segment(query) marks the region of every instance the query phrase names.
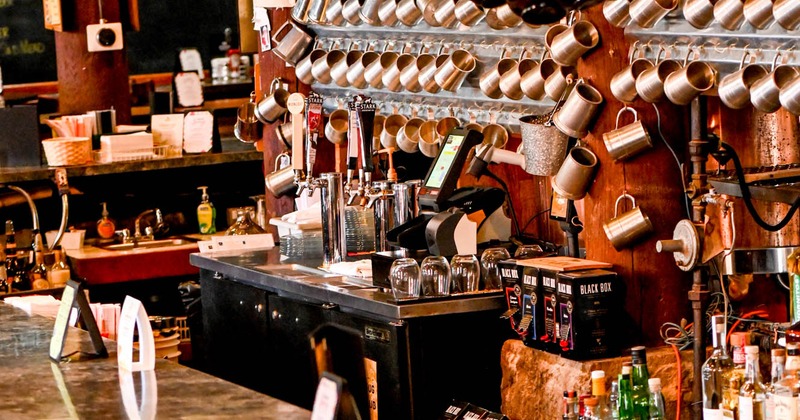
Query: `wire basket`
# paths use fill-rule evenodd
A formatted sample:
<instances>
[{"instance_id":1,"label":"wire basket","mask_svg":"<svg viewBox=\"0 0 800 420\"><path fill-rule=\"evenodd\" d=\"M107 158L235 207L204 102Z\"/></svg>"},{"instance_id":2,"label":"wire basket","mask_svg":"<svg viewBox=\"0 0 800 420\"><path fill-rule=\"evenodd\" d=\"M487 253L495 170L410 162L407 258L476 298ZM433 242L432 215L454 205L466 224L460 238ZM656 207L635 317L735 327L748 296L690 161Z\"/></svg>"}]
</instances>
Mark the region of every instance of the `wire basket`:
<instances>
[{"instance_id":1,"label":"wire basket","mask_svg":"<svg viewBox=\"0 0 800 420\"><path fill-rule=\"evenodd\" d=\"M181 157L181 148L176 146L165 145L151 148L131 150L123 152L112 152L108 150L97 150L93 152L94 162L99 163L141 161L177 157Z\"/></svg>"},{"instance_id":2,"label":"wire basket","mask_svg":"<svg viewBox=\"0 0 800 420\"><path fill-rule=\"evenodd\" d=\"M57 166L80 165L88 163L92 161L91 139L88 137L54 137L56 138L42 140L42 144L48 164L51 166Z\"/></svg>"}]
</instances>

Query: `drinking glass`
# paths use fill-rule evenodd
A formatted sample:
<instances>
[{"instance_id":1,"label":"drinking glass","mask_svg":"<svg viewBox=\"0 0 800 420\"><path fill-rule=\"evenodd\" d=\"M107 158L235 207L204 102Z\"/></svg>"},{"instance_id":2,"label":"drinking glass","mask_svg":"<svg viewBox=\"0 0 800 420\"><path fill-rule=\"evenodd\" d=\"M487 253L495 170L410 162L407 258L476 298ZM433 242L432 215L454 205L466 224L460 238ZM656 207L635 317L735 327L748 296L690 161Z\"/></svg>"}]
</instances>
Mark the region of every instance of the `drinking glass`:
<instances>
[{"instance_id":1,"label":"drinking glass","mask_svg":"<svg viewBox=\"0 0 800 420\"><path fill-rule=\"evenodd\" d=\"M481 264L484 287L487 290L502 289L502 282L499 268L497 264L500 261L511 258L511 257L507 249L498 247L496 248L487 248L483 253L481 257Z\"/></svg>"},{"instance_id":2,"label":"drinking glass","mask_svg":"<svg viewBox=\"0 0 800 420\"><path fill-rule=\"evenodd\" d=\"M539 244L524 244L517 247L517 248L514 254L514 259L522 259L537 258L546 254Z\"/></svg>"},{"instance_id":3,"label":"drinking glass","mask_svg":"<svg viewBox=\"0 0 800 420\"><path fill-rule=\"evenodd\" d=\"M421 262L422 284L422 296L448 296L450 293L451 272L450 265L445 257L441 256L428 256Z\"/></svg>"},{"instance_id":4,"label":"drinking glass","mask_svg":"<svg viewBox=\"0 0 800 420\"><path fill-rule=\"evenodd\" d=\"M412 258L401 258L394 261L390 268L390 280L393 294L396 300L407 298L418 298L420 295L420 267L416 260Z\"/></svg>"},{"instance_id":5,"label":"drinking glass","mask_svg":"<svg viewBox=\"0 0 800 420\"><path fill-rule=\"evenodd\" d=\"M454 292L465 293L478 291L480 279L480 264L476 256L472 254L454 255L451 260L451 280Z\"/></svg>"}]
</instances>

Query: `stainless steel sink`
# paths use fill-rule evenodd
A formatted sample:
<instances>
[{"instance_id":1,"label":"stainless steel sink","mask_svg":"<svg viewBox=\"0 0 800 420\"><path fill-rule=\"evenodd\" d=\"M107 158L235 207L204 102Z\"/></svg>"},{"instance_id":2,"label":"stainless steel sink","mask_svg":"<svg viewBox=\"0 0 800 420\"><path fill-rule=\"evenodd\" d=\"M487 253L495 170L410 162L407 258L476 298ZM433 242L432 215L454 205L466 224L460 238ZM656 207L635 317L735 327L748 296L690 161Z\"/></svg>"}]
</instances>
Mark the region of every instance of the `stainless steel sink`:
<instances>
[{"instance_id":1,"label":"stainless steel sink","mask_svg":"<svg viewBox=\"0 0 800 420\"><path fill-rule=\"evenodd\" d=\"M100 246L102 249L114 251L127 251L141 249L166 248L197 243L195 241L178 238L173 239L168 239L145 241L133 243L113 244Z\"/></svg>"}]
</instances>

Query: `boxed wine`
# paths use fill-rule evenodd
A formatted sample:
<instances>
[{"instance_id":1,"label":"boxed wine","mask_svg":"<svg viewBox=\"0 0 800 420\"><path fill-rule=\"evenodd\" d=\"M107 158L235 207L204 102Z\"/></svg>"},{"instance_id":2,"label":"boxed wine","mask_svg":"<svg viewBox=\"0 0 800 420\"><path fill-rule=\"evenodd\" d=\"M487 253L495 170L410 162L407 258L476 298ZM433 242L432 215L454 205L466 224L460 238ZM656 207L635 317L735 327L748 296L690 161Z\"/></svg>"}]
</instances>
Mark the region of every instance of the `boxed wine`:
<instances>
[{"instance_id":1,"label":"boxed wine","mask_svg":"<svg viewBox=\"0 0 800 420\"><path fill-rule=\"evenodd\" d=\"M563 357L576 360L596 359L617 356L621 351L619 338L616 334L620 329L623 299L622 283L615 272L599 269L568 272L560 272L557 276L557 302L558 322L556 326L559 346Z\"/></svg>"},{"instance_id":2,"label":"boxed wine","mask_svg":"<svg viewBox=\"0 0 800 420\"><path fill-rule=\"evenodd\" d=\"M503 290L507 305L507 309L501 318L509 319L511 327L522 339L527 335L528 325L522 325L523 317L521 306L522 289L520 280L521 276L520 274L522 267L517 265L516 260L511 259L497 262L500 273Z\"/></svg>"},{"instance_id":3,"label":"boxed wine","mask_svg":"<svg viewBox=\"0 0 800 420\"><path fill-rule=\"evenodd\" d=\"M544 308L543 300L540 293L540 285L539 270L534 267L527 267L521 266L521 302L520 306L523 319L530 319L527 327L528 333L523 339L523 343L530 347L544 347L539 345L540 336L545 329Z\"/></svg>"}]
</instances>

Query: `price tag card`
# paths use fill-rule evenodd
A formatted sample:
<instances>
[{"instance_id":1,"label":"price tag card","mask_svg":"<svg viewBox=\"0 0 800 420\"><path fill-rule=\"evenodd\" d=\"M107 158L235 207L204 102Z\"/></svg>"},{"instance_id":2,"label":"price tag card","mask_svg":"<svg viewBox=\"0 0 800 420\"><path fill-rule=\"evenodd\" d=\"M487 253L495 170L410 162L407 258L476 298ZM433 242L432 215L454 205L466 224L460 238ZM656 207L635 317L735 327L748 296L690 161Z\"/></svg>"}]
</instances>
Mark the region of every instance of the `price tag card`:
<instances>
[{"instance_id":1,"label":"price tag card","mask_svg":"<svg viewBox=\"0 0 800 420\"><path fill-rule=\"evenodd\" d=\"M141 371L155 369L155 349L154 338L147 314L140 300L127 295L124 301L119 320L117 340L118 364L119 368L129 371ZM133 362L134 330L138 330L139 346L139 361Z\"/></svg>"},{"instance_id":2,"label":"price tag card","mask_svg":"<svg viewBox=\"0 0 800 420\"><path fill-rule=\"evenodd\" d=\"M339 402L342 390L342 384L326 372L325 372L319 381L312 409L311 420L332 420L336 419Z\"/></svg>"},{"instance_id":3,"label":"price tag card","mask_svg":"<svg viewBox=\"0 0 800 420\"><path fill-rule=\"evenodd\" d=\"M174 78L175 89L177 94L178 103L183 107L194 107L202 105L204 103L202 85L199 74L195 72L182 72L177 74Z\"/></svg>"},{"instance_id":4,"label":"price tag card","mask_svg":"<svg viewBox=\"0 0 800 420\"><path fill-rule=\"evenodd\" d=\"M61 0L43 0L44 22L44 28L57 31L62 31L63 29L62 21Z\"/></svg>"},{"instance_id":5,"label":"price tag card","mask_svg":"<svg viewBox=\"0 0 800 420\"><path fill-rule=\"evenodd\" d=\"M203 153L211 151L213 146L214 124L214 117L212 113L208 111L194 111L185 114L183 128L183 148L186 153Z\"/></svg>"},{"instance_id":6,"label":"price tag card","mask_svg":"<svg viewBox=\"0 0 800 420\"><path fill-rule=\"evenodd\" d=\"M73 308L77 309L81 320L83 324L90 336L95 353L89 353L88 356L97 357L107 357L108 354L85 294L83 292L83 283L73 280L68 280L63 292L59 308L54 325L54 329L49 348L49 355L52 360L59 362L66 357L62 355L67 334L69 330L69 324L70 314Z\"/></svg>"}]
</instances>

